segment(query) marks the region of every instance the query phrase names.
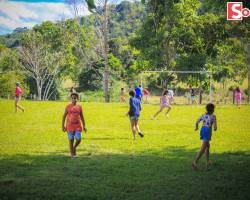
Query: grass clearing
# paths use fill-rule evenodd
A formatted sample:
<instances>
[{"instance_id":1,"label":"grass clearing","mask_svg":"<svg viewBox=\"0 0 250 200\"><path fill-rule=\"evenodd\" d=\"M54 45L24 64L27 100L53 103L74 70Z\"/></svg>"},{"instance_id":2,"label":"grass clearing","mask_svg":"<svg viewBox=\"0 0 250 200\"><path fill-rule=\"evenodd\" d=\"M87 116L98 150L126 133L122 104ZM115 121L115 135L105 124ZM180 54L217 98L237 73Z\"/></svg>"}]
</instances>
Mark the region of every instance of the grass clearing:
<instances>
[{"instance_id":1,"label":"grass clearing","mask_svg":"<svg viewBox=\"0 0 250 200\"><path fill-rule=\"evenodd\" d=\"M250 163L250 106L242 106L240 110L233 106L217 106L215 112L218 122L218 131L213 133L211 145L211 159L213 166L212 171L206 171L203 157L199 164L199 171L194 173L191 169L191 162L200 146L199 132L194 132L194 122L204 111L204 106L174 106L167 119L161 113L156 120L150 120L151 116L160 108L156 105L143 104L140 122L140 127L145 136L134 141L130 128L129 121L125 115L128 109L128 104L112 103L108 104L102 103L82 103L86 122L88 130L87 134L83 134L83 139L78 149L78 156L75 160L69 158L67 135L61 131L61 119L67 102L32 102L26 101L21 103L26 109L25 113L21 112L14 114L14 101L0 100L0 107L0 199L84 199L88 200L111 199L133 200L170 199L249 199L250 180L250 173L249 169Z\"/></svg>"}]
</instances>

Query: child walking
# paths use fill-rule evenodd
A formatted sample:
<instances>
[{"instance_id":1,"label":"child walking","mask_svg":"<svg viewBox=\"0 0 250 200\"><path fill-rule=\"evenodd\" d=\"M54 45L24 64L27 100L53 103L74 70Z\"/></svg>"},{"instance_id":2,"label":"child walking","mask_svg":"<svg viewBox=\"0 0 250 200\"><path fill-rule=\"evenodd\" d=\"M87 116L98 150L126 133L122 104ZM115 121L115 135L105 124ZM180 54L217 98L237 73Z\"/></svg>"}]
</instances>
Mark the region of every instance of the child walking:
<instances>
[{"instance_id":1,"label":"child walking","mask_svg":"<svg viewBox=\"0 0 250 200\"><path fill-rule=\"evenodd\" d=\"M15 97L15 112L19 111L17 110L19 109L23 111L24 113L24 108L19 105L18 102L20 101L22 93L22 88L21 90L20 83L18 82L16 82Z\"/></svg>"},{"instance_id":2,"label":"child walking","mask_svg":"<svg viewBox=\"0 0 250 200\"><path fill-rule=\"evenodd\" d=\"M160 99L160 110L157 112L156 113L152 118L153 119L155 119L158 114L163 111L164 108L168 108L167 113L166 111L165 116L168 116L169 111L171 110L171 105L170 107L169 101L168 90L164 90L164 91L161 98Z\"/></svg>"},{"instance_id":3,"label":"child walking","mask_svg":"<svg viewBox=\"0 0 250 200\"><path fill-rule=\"evenodd\" d=\"M235 91L235 95L236 103L237 107L240 108L242 96L242 93L239 87L237 87Z\"/></svg>"},{"instance_id":4,"label":"child walking","mask_svg":"<svg viewBox=\"0 0 250 200\"><path fill-rule=\"evenodd\" d=\"M66 106L66 107L62 120L62 128L63 132L67 131L68 135L69 144L70 154L71 158L74 158L76 155L76 149L79 144L80 144L81 140L81 133L83 129L86 133L87 132L86 125L85 127L85 122L81 106L77 104L78 94L76 93L71 93L71 97L72 103ZM65 128L65 120L67 117L66 126ZM74 144L74 140L75 138L75 142Z\"/></svg>"},{"instance_id":5,"label":"child walking","mask_svg":"<svg viewBox=\"0 0 250 200\"><path fill-rule=\"evenodd\" d=\"M141 104L139 99L135 97L135 91L131 90L129 93L130 97L130 108L127 114L128 115L129 115L131 125L131 129L134 137L134 141L136 138L136 130L141 138L142 137L145 136L141 133L138 122L139 120L141 108Z\"/></svg>"},{"instance_id":6,"label":"child walking","mask_svg":"<svg viewBox=\"0 0 250 200\"><path fill-rule=\"evenodd\" d=\"M206 160L206 165L207 169L210 169L209 155L210 143L212 132L212 126L214 127L214 131L218 130L217 129L217 126L216 117L213 113L215 108L214 104L210 103L206 105L206 113L201 116L196 122L195 127L195 131L198 130L198 125L202 120L202 127L200 131L200 139L202 140L202 144L200 150L197 154L195 160L193 160L192 165L193 170L197 170L198 169L197 164L199 160L205 152Z\"/></svg>"}]
</instances>

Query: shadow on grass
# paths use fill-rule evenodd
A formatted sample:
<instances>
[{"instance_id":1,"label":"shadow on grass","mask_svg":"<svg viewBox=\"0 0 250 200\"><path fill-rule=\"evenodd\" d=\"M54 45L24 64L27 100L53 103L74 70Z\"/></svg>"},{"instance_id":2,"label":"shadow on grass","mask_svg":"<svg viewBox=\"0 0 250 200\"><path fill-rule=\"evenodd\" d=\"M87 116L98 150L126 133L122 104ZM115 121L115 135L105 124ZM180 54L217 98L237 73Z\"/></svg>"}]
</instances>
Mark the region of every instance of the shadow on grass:
<instances>
[{"instance_id":1,"label":"shadow on grass","mask_svg":"<svg viewBox=\"0 0 250 200\"><path fill-rule=\"evenodd\" d=\"M206 172L203 158L199 164L200 169L196 172L191 170L191 162L197 152L194 150L188 150L183 147L169 147L161 151L148 151L135 154L104 154L98 155L87 152L79 151L79 157L72 159L62 152L57 152L46 155L26 155L2 156L0 163L0 199L65 199L98 200L105 199L109 200L114 199L148 200L155 199L249 199L250 179L250 155L245 152L214 154L211 155L213 166L212 170Z\"/></svg>"}]
</instances>

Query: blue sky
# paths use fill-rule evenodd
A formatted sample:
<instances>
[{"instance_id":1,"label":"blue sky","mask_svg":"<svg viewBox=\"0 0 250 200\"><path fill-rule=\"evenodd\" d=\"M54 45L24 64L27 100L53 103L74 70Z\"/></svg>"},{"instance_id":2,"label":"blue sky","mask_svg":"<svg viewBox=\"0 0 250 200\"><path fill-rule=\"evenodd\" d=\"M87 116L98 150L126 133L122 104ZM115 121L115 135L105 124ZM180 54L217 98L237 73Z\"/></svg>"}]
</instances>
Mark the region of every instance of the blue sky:
<instances>
[{"instance_id":1,"label":"blue sky","mask_svg":"<svg viewBox=\"0 0 250 200\"><path fill-rule=\"evenodd\" d=\"M65 0L0 0L0 35L12 32L15 28L20 27L26 27L30 28L36 24L38 24L45 20L56 21L69 18L71 18L75 15L71 6L65 3ZM82 6L79 7L80 15L84 15L88 14L87 9Z\"/></svg>"}]
</instances>

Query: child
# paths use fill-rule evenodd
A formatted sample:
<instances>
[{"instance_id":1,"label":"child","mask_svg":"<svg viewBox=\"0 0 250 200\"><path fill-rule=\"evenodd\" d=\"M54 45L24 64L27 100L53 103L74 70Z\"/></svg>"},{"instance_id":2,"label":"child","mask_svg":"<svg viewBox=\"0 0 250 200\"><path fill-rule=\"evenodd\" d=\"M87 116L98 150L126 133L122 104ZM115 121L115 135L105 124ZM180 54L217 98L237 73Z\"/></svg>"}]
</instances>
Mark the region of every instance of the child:
<instances>
[{"instance_id":1,"label":"child","mask_svg":"<svg viewBox=\"0 0 250 200\"><path fill-rule=\"evenodd\" d=\"M176 103L175 102L174 98L174 94L173 90L169 89L168 88L168 92L169 96L168 94L169 98L170 102Z\"/></svg>"},{"instance_id":2,"label":"child","mask_svg":"<svg viewBox=\"0 0 250 200\"><path fill-rule=\"evenodd\" d=\"M129 93L130 97L131 95L130 102L130 108L127 114L127 116L128 114L130 119L132 132L134 137L134 141L136 139L135 134L136 136L136 129L138 133L140 137L141 137L145 136L141 133L138 123L139 118L141 109L141 104L139 99L137 98L135 98L135 91L131 90Z\"/></svg>"},{"instance_id":3,"label":"child","mask_svg":"<svg viewBox=\"0 0 250 200\"><path fill-rule=\"evenodd\" d=\"M16 82L15 97L15 111L16 113L18 109L22 110L24 113L24 108L19 105L18 103L21 98L22 92L22 88L21 90L20 83L18 82Z\"/></svg>"},{"instance_id":4,"label":"child","mask_svg":"<svg viewBox=\"0 0 250 200\"><path fill-rule=\"evenodd\" d=\"M190 98L189 96L191 103L192 105L195 101L196 105L197 103L195 96L195 91L190 84L189 89L190 87L189 93L190 91Z\"/></svg>"},{"instance_id":5,"label":"child","mask_svg":"<svg viewBox=\"0 0 250 200\"><path fill-rule=\"evenodd\" d=\"M62 119L62 128L63 132L67 131L68 135L70 152L71 158L72 158L76 156L76 147L80 144L81 140L81 135L82 129L86 132L87 132L86 125L85 127L85 122L82 111L82 107L81 106L77 104L78 94L76 93L71 93L71 95L72 103L66 106L65 112ZM67 116L66 127L65 126L65 120ZM74 138L76 139L75 144L74 143Z\"/></svg>"},{"instance_id":6,"label":"child","mask_svg":"<svg viewBox=\"0 0 250 200\"><path fill-rule=\"evenodd\" d=\"M143 95L142 92L142 88L140 84L138 87L135 87L135 97L140 100L141 100Z\"/></svg>"},{"instance_id":7,"label":"child","mask_svg":"<svg viewBox=\"0 0 250 200\"><path fill-rule=\"evenodd\" d=\"M195 159L192 163L192 166L193 170L197 170L197 164L199 160L205 152L206 158L206 166L208 170L210 168L209 157L209 151L210 145L209 141L211 140L212 130L212 126L214 126L214 131L218 130L217 129L216 115L213 115L215 107L214 104L210 103L208 105L207 103L206 110L207 112L200 117L196 122L195 129L195 131L198 130L198 125L201 120L203 122L202 127L200 131L200 138L203 142L200 150L197 154Z\"/></svg>"},{"instance_id":8,"label":"child","mask_svg":"<svg viewBox=\"0 0 250 200\"><path fill-rule=\"evenodd\" d=\"M148 103L148 97L150 94L149 90L147 89L149 88L144 88L143 91L143 97L145 97L145 103Z\"/></svg>"},{"instance_id":9,"label":"child","mask_svg":"<svg viewBox=\"0 0 250 200\"><path fill-rule=\"evenodd\" d=\"M120 95L120 102L125 102L126 101L124 88L121 88Z\"/></svg>"},{"instance_id":10,"label":"child","mask_svg":"<svg viewBox=\"0 0 250 200\"><path fill-rule=\"evenodd\" d=\"M237 107L240 108L242 96L242 93L240 89L239 88L238 86L235 91L235 95L236 103Z\"/></svg>"},{"instance_id":11,"label":"child","mask_svg":"<svg viewBox=\"0 0 250 200\"><path fill-rule=\"evenodd\" d=\"M164 90L164 91L161 98L160 99L160 110L151 118L154 119L155 119L157 115L161 112L163 112L161 111L165 108L168 108L167 113L166 111L165 116L168 116L169 111L171 110L171 106L169 105L169 101L168 90Z\"/></svg>"}]
</instances>

